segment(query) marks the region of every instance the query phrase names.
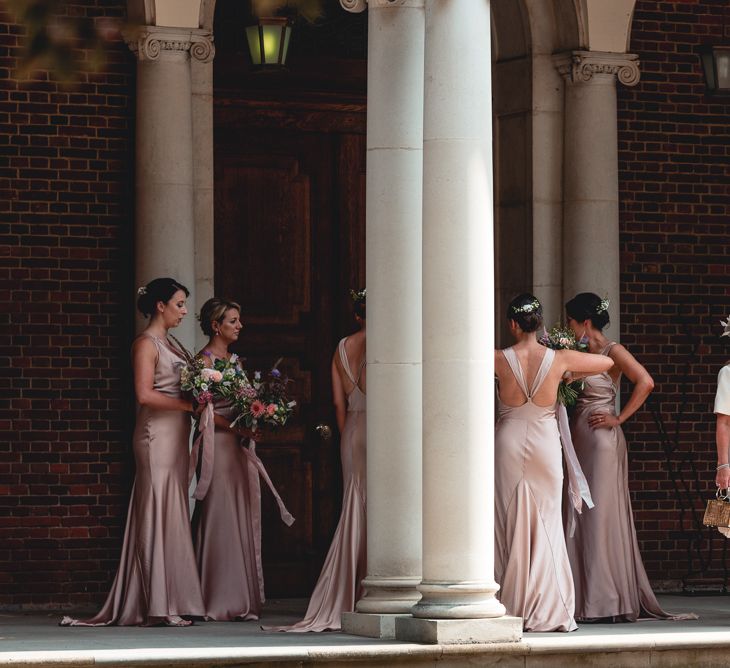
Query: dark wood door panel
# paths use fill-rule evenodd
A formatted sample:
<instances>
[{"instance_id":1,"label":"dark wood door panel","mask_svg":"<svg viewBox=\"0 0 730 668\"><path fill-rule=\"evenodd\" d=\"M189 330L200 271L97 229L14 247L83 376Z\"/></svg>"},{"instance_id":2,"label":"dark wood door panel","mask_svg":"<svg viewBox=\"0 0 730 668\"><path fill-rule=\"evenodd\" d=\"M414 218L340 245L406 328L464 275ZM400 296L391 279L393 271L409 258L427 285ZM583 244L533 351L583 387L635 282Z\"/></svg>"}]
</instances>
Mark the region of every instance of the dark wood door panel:
<instances>
[{"instance_id":1,"label":"dark wood door panel","mask_svg":"<svg viewBox=\"0 0 730 668\"><path fill-rule=\"evenodd\" d=\"M334 132L304 132L298 129L246 128L226 116L227 124L217 120L215 150L215 292L241 303L244 328L235 350L246 359L246 368L265 370L279 357L284 357L281 366L292 379L292 393L300 404L290 426L278 434L276 442L259 444L257 450L296 521L290 528L281 523L277 506L266 489L262 487L263 554L267 596L296 596L310 594L339 515L342 489L338 442L331 403L330 361L338 338L353 330L347 288L364 285L364 190L365 144L363 135L345 135ZM334 438L325 442L316 435L315 427L320 421L333 426Z\"/></svg>"}]
</instances>

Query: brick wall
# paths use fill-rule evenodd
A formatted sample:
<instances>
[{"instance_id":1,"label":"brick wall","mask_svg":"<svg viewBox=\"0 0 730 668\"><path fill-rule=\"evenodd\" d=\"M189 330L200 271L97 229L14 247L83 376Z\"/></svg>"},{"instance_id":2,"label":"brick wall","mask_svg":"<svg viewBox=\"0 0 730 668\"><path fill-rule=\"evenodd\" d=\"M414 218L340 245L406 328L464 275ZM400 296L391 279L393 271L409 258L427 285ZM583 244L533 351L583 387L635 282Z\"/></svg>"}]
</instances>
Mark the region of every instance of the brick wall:
<instances>
[{"instance_id":1,"label":"brick wall","mask_svg":"<svg viewBox=\"0 0 730 668\"><path fill-rule=\"evenodd\" d=\"M133 414L127 352L132 333L131 259L133 59L121 41L107 44L107 63L99 74L85 75L74 89L58 85L42 72L23 82L14 76L20 28L0 9L0 364L0 608L97 605L107 590L116 567L131 479L132 461L129 445ZM639 536L649 576L656 582L680 580L687 569L687 529L693 528L687 509L698 507L712 486L714 460L712 400L717 369L730 357L729 342L719 340L717 322L730 311L729 299L730 104L706 96L695 48L701 41L720 38L723 1L678 3L638 0L631 49L642 58L642 80L636 88L619 88L619 110L623 339L658 381L651 405L670 437L662 440L650 410L643 410L626 427L631 453L631 482ZM88 0L64 4L68 11L115 18L123 15L124 1ZM703 559L713 556L703 577L718 575L720 551L698 543ZM673 480L690 491L678 503Z\"/></svg>"},{"instance_id":2,"label":"brick wall","mask_svg":"<svg viewBox=\"0 0 730 668\"><path fill-rule=\"evenodd\" d=\"M666 2L638 0L634 17L631 50L641 56L641 82L634 88L619 87L619 147L622 284L622 340L648 368L657 382L651 405L663 422L670 439L662 439L650 410L644 410L626 426L631 461L630 476L638 534L649 577L656 582L681 579L688 571L688 534L684 531L694 529L691 508L704 507L704 499L714 491L715 445L712 409L717 371L730 357L729 339L719 339L719 320L730 311L728 292L730 285L730 99L707 96L696 48L701 43L721 40L724 1ZM700 540L690 567L695 577L707 582L708 577L721 575L722 539ZM704 574L697 557L700 553L707 567ZM679 503L674 481L679 489L686 487Z\"/></svg>"},{"instance_id":3,"label":"brick wall","mask_svg":"<svg viewBox=\"0 0 730 668\"><path fill-rule=\"evenodd\" d=\"M132 312L131 263L133 56L120 40L106 45L106 63L100 73L84 75L75 87L58 85L43 71L19 81L15 70L23 31L0 4L0 325L2 329L0 368L0 608L96 604L108 588L116 566L129 490L132 464L129 442L132 413L128 357ZM72 14L115 18L124 16L124 0L88 0L60 3Z\"/></svg>"}]
</instances>

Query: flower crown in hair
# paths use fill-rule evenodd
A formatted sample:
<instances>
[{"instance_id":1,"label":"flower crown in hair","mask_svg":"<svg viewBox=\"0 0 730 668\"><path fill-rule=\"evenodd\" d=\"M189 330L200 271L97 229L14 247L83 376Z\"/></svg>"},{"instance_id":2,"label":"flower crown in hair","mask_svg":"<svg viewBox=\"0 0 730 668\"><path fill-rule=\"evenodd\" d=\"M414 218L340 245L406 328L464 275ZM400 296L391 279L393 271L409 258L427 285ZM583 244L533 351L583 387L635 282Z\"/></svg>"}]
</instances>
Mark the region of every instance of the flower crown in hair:
<instances>
[{"instance_id":1,"label":"flower crown in hair","mask_svg":"<svg viewBox=\"0 0 730 668\"><path fill-rule=\"evenodd\" d=\"M521 306L513 306L512 309L513 313L531 313L538 310L540 308L540 304L538 300L534 298L534 300L525 304Z\"/></svg>"},{"instance_id":2,"label":"flower crown in hair","mask_svg":"<svg viewBox=\"0 0 730 668\"><path fill-rule=\"evenodd\" d=\"M730 338L730 317L729 315L725 321L720 320L720 324L723 326L724 330L722 334L720 335L721 337L725 336L729 336Z\"/></svg>"},{"instance_id":3,"label":"flower crown in hair","mask_svg":"<svg viewBox=\"0 0 730 668\"><path fill-rule=\"evenodd\" d=\"M366 302L366 289L364 289L357 291L350 289L350 295L354 303L362 302Z\"/></svg>"},{"instance_id":4,"label":"flower crown in hair","mask_svg":"<svg viewBox=\"0 0 730 668\"><path fill-rule=\"evenodd\" d=\"M596 314L600 315L601 314L608 311L609 305L610 305L610 301L607 297L603 299L602 299L596 309Z\"/></svg>"},{"instance_id":5,"label":"flower crown in hair","mask_svg":"<svg viewBox=\"0 0 730 668\"><path fill-rule=\"evenodd\" d=\"M147 290L146 286L142 286L137 289L137 294L138 296L142 296L147 294Z\"/></svg>"}]
</instances>

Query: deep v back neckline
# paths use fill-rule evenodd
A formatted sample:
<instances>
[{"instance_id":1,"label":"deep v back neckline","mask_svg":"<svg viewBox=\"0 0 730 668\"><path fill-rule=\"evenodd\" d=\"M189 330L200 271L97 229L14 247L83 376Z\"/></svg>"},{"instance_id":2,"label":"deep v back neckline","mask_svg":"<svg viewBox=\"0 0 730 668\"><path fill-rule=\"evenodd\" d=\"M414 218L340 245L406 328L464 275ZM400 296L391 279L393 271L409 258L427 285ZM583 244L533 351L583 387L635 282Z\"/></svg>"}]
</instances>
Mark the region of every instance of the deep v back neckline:
<instances>
[{"instance_id":1,"label":"deep v back neckline","mask_svg":"<svg viewBox=\"0 0 730 668\"><path fill-rule=\"evenodd\" d=\"M516 353L512 346L502 351L514 376L518 386L525 396L525 403L530 403L543 408L548 408L551 406L541 406L538 404L534 404L533 398L540 389L544 381L547 376L555 356L555 351L547 347L530 388L528 389L524 373Z\"/></svg>"},{"instance_id":2,"label":"deep v back neckline","mask_svg":"<svg viewBox=\"0 0 730 668\"><path fill-rule=\"evenodd\" d=\"M348 337L344 337L340 342L338 347L339 349L340 360L347 376L353 385L353 389L348 394L348 396L357 389L364 395L366 394L359 385L363 370L365 367L366 361L364 358L358 371L357 379L355 377L350 366L345 346L345 343Z\"/></svg>"}]
</instances>

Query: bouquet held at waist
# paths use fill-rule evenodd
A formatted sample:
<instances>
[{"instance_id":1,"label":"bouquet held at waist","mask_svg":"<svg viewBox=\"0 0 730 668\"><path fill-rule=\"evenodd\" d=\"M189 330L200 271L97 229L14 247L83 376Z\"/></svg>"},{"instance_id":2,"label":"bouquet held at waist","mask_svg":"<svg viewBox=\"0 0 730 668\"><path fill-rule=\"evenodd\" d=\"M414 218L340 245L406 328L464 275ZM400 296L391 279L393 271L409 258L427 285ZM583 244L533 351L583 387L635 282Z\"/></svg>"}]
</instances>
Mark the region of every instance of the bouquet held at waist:
<instances>
[{"instance_id":1,"label":"bouquet held at waist","mask_svg":"<svg viewBox=\"0 0 730 668\"><path fill-rule=\"evenodd\" d=\"M287 386L291 381L277 368L281 359L265 374L259 371L254 371L251 379L241 366L237 355L233 354L229 359L215 359L211 366L207 366L205 359L200 356L193 359L181 372L181 387L183 391L189 392L197 403L202 406L219 401L231 402L236 414L230 426L234 427L240 423L253 431L264 426L275 428L284 426L293 412L296 402L288 397Z\"/></svg>"}]
</instances>

